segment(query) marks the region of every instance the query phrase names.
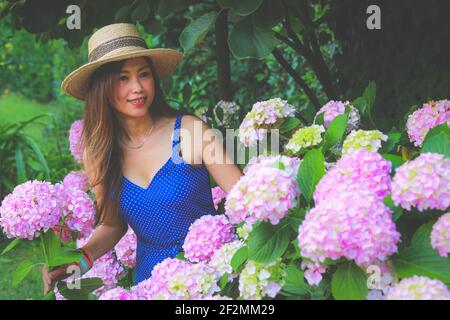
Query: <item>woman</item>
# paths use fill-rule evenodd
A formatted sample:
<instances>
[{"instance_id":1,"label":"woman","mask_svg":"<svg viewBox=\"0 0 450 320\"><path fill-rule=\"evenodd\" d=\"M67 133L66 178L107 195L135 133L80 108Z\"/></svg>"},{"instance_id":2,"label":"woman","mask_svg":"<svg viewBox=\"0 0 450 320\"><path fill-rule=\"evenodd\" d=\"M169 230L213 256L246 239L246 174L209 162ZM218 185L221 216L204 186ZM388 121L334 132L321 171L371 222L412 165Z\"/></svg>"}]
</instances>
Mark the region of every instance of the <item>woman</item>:
<instances>
[{"instance_id":1,"label":"woman","mask_svg":"<svg viewBox=\"0 0 450 320\"><path fill-rule=\"evenodd\" d=\"M89 269L94 261L112 249L125 234L129 224L138 237L136 265L136 283L149 278L155 265L168 257L173 257L180 252L190 224L203 215L216 213L212 200L209 179L210 174L225 192L229 191L242 175L238 167L231 162L224 151L220 139L204 139L204 132L210 129L204 122L192 115L180 113L170 108L165 100L158 80L171 73L182 59L182 54L170 49L149 49L133 24L111 24L96 31L89 40L89 63L72 72L62 83L62 90L78 99L85 100L85 108L82 139L84 148L83 165L96 198L98 224L88 243L82 249L83 257L79 264L83 273ZM56 282L69 276L66 265L49 272L46 268L42 270L45 294L52 290ZM214 150L214 156L209 152L204 152L206 148Z\"/></svg>"}]
</instances>

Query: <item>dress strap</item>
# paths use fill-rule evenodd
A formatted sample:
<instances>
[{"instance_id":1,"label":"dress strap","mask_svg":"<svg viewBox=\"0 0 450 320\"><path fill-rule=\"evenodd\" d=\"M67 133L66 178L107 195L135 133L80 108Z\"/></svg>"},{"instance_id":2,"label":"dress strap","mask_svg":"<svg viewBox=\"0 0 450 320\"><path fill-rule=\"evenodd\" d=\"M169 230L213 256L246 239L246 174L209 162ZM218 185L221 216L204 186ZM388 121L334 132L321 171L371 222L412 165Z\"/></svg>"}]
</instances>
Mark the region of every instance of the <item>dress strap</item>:
<instances>
[{"instance_id":1,"label":"dress strap","mask_svg":"<svg viewBox=\"0 0 450 320\"><path fill-rule=\"evenodd\" d=\"M182 115L178 115L175 122L173 134L172 147L172 154L171 158L173 163L178 164L182 163L183 161L181 154L180 141L180 131Z\"/></svg>"},{"instance_id":2,"label":"dress strap","mask_svg":"<svg viewBox=\"0 0 450 320\"><path fill-rule=\"evenodd\" d=\"M181 124L182 115L178 115L176 118L174 128L172 144L172 147L176 147L174 146L179 143L180 134L180 130Z\"/></svg>"}]
</instances>

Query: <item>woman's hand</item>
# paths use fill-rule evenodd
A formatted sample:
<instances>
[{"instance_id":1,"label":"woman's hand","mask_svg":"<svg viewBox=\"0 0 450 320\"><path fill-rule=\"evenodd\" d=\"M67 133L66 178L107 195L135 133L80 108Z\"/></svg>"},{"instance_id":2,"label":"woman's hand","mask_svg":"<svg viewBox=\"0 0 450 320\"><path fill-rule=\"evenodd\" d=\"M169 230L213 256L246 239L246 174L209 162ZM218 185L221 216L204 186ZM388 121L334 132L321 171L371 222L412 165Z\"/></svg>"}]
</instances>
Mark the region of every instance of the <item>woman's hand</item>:
<instances>
[{"instance_id":1,"label":"woman's hand","mask_svg":"<svg viewBox=\"0 0 450 320\"><path fill-rule=\"evenodd\" d=\"M64 265L59 266L52 271L48 271L46 266L44 265L43 269L42 270L42 277L44 285L44 295L46 295L51 291L53 291L57 281L63 280L71 275L70 273L67 273L67 269L68 265L66 264Z\"/></svg>"}]
</instances>

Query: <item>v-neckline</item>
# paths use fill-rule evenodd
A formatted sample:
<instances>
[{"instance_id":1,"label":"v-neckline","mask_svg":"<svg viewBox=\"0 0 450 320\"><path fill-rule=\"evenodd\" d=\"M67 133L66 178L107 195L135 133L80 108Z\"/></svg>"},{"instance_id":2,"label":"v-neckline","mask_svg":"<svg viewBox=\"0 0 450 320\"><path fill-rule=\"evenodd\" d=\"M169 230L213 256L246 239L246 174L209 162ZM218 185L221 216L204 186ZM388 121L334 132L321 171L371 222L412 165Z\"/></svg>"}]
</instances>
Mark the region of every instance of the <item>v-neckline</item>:
<instances>
[{"instance_id":1,"label":"v-neckline","mask_svg":"<svg viewBox=\"0 0 450 320\"><path fill-rule=\"evenodd\" d=\"M140 189L145 191L149 189L153 182L166 166L171 162L172 158L172 152L169 158L158 170L145 188L135 183L129 179L127 177L123 176L124 179L133 185L139 188Z\"/></svg>"},{"instance_id":2,"label":"v-neckline","mask_svg":"<svg viewBox=\"0 0 450 320\"><path fill-rule=\"evenodd\" d=\"M178 118L180 116L177 116L173 125L173 129L171 137L171 151L169 157L165 163L158 169L148 184L145 188L132 181L125 176L123 174L123 178L131 184L144 191L148 190L151 186L153 182L162 171L168 164L172 162L172 158L174 154L175 132L177 128L177 124Z\"/></svg>"}]
</instances>

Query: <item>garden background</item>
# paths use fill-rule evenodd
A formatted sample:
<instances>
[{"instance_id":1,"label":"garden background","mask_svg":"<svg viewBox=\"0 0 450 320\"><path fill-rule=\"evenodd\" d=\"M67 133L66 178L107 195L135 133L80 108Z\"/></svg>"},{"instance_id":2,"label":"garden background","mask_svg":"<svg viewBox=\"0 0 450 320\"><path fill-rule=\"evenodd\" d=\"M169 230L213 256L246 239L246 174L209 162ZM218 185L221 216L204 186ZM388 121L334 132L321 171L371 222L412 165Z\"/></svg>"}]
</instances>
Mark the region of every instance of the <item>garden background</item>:
<instances>
[{"instance_id":1,"label":"garden background","mask_svg":"<svg viewBox=\"0 0 450 320\"><path fill-rule=\"evenodd\" d=\"M159 0L111 1L64 0L58 1L0 0L0 200L10 193L16 185L31 179L43 179L55 183L62 180L67 173L79 168L70 155L68 136L70 125L82 117L83 104L60 91L60 83L68 73L86 61L88 37L98 28L113 22L135 22L150 47L164 47L177 49L185 53L185 59L174 75L162 84L170 104L175 108L185 108L200 116L205 116L211 126L223 130L227 127L237 128L255 102L278 97L288 100L297 110L301 118L310 123L321 106L330 100L356 100L370 84L377 89L367 122L385 133L391 130L404 131L407 115L429 100L450 98L450 64L447 59L450 48L450 2L443 0L401 0L391 1L339 0L256 0L252 1L216 0ZM38 242L32 247L17 247L12 255L0 256L0 299L36 299L41 297L42 283L38 269L34 270L24 286L11 288L11 275L24 255L41 260ZM220 100L232 101L240 106L238 118L234 123L222 124L215 115L214 107ZM67 30L65 9L73 3L81 7L81 30ZM374 4L381 8L381 30L370 30L366 27L367 7ZM10 243L2 232L0 238L0 252Z\"/></svg>"}]
</instances>

